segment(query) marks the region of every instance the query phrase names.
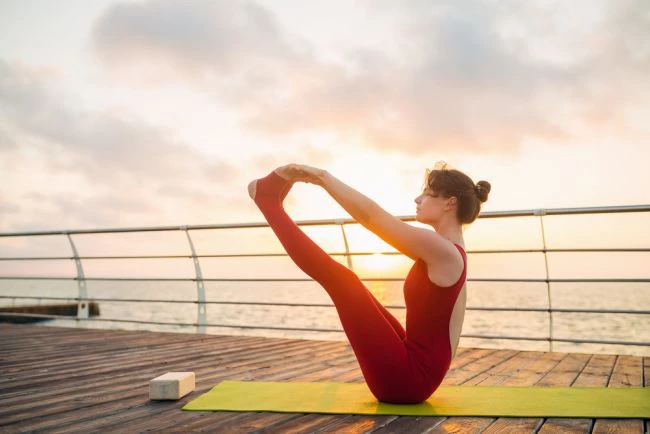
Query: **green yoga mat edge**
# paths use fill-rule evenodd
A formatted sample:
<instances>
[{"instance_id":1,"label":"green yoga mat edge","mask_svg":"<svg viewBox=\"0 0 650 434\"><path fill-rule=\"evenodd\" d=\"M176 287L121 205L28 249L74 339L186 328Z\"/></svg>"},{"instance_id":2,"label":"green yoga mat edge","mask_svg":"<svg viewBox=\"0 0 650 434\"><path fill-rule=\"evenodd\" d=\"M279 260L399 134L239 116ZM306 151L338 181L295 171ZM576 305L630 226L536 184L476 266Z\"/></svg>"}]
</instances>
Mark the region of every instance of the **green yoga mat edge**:
<instances>
[{"instance_id":1,"label":"green yoga mat edge","mask_svg":"<svg viewBox=\"0 0 650 434\"><path fill-rule=\"evenodd\" d=\"M412 405L400 405L377 402L364 383L304 382L271 382L225 381L185 405L182 409L190 411L231 411L250 412L261 411L289 413L345 414L421 416L474 416L519 417L620 418L650 418L650 387L614 388L468 386L442 386L424 403Z\"/></svg>"}]
</instances>

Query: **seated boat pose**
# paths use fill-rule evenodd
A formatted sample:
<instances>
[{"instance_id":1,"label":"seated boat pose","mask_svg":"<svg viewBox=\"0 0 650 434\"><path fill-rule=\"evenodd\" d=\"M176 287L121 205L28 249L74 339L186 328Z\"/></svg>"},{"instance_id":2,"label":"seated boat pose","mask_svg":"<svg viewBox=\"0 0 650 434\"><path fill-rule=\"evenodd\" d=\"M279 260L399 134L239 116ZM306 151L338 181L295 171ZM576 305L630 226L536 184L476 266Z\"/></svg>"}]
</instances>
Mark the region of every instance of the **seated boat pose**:
<instances>
[{"instance_id":1,"label":"seated boat pose","mask_svg":"<svg viewBox=\"0 0 650 434\"><path fill-rule=\"evenodd\" d=\"M486 201L491 187L487 181L473 182L466 174L443 165L427 172L424 189L416 199L416 221L432 226L433 230L412 226L393 216L369 198L342 182L327 171L304 165L291 164L280 167L268 175L249 184L249 192L288 254L300 269L320 284L331 297L369 389L379 401L402 404L420 403L428 399L439 386L448 370L458 345L465 311L467 263L463 237L463 226L474 221L479 214L481 203ZM354 272L334 260L308 237L284 211L283 201L294 182L307 182L321 187L357 221L399 251L415 261L404 282L406 314L406 328L376 300Z\"/></svg>"}]
</instances>

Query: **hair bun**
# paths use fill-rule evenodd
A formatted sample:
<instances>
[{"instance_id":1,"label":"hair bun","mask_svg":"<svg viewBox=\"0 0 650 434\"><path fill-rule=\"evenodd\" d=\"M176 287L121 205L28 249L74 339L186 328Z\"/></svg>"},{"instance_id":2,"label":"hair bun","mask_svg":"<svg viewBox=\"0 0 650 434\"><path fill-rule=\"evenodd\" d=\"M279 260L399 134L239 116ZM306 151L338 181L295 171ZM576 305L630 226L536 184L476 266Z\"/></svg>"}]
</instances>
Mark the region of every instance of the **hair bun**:
<instances>
[{"instance_id":1,"label":"hair bun","mask_svg":"<svg viewBox=\"0 0 650 434\"><path fill-rule=\"evenodd\" d=\"M488 181L481 180L476 184L475 189L477 196L481 202L486 202L488 198L488 194L490 193L491 189L491 185Z\"/></svg>"}]
</instances>

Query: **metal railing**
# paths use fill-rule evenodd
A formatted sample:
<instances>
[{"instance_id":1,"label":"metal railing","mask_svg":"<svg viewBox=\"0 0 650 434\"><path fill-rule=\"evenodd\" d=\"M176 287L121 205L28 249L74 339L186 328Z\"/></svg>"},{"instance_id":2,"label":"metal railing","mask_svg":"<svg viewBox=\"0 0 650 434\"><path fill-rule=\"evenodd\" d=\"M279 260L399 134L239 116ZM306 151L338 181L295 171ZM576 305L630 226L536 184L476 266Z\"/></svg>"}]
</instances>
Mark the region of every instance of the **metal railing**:
<instances>
[{"instance_id":1,"label":"metal railing","mask_svg":"<svg viewBox=\"0 0 650 434\"><path fill-rule=\"evenodd\" d=\"M76 319L78 323L88 321L195 327L198 333L205 333L207 327L318 332L343 332L339 329L304 327L261 326L246 324L219 324L207 322L206 305L224 305L306 307L332 308L331 304L261 302L225 301L206 301L204 282L295 282L312 281L305 278L204 278L200 260L204 258L231 258L286 257L284 253L197 254L190 231L266 228L266 223L231 224L68 230L0 233L0 238L12 237L63 236L67 238L73 256L50 256L32 257L12 256L0 257L0 261L53 261L70 260L75 262L76 277L36 276L0 276L0 280L73 280L77 282L78 297L65 297L0 295L0 299L73 300L78 304ZM551 351L555 342L619 345L650 346L650 341L637 341L559 338L554 335L554 313L582 313L599 314L650 315L650 310L623 309L558 308L553 306L551 284L575 282L586 283L649 283L650 278L587 278L571 279L550 277L547 253L589 253L626 252L645 253L650 252L650 248L548 248L544 224L544 216L563 215L623 213L650 213L650 205L524 210L480 213L479 219L522 217L537 217L539 221L542 249L512 249L468 250L468 255L515 253L540 253L544 255L545 278L468 278L469 282L497 282L542 283L546 284L546 308L468 306L467 311L522 312L546 313L548 317L548 334L544 337L505 335L462 334L461 337L468 338L548 342ZM191 255L80 256L73 238L75 235L162 232L179 231L185 233ZM84 260L108 260L113 259L191 259L194 267L195 278L165 278L87 277L83 269ZM92 281L196 282L196 300L99 298L89 298L87 284ZM118 318L89 318L88 307L90 301L99 302L197 304L196 321L191 323L153 321ZM345 251L329 253L333 256L345 256L349 268L353 267L352 257L374 255L378 252L363 252L351 251L346 234L346 226L359 224L351 219L328 219L297 222L299 226L340 226ZM2 312L4 316L50 319L62 319L66 316ZM403 281L403 278L361 278L365 281ZM401 216L402 221L413 222L415 216ZM387 305L388 309L404 309L404 305ZM379 252L388 255L399 255L399 252Z\"/></svg>"}]
</instances>

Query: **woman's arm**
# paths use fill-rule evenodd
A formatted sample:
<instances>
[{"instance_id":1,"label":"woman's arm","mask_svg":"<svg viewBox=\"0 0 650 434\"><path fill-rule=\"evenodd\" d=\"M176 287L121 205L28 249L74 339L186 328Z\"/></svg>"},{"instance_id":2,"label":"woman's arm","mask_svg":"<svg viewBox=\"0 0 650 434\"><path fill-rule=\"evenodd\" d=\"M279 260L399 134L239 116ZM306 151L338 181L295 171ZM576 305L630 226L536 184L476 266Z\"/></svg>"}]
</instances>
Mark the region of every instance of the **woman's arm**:
<instances>
[{"instance_id":1,"label":"woman's arm","mask_svg":"<svg viewBox=\"0 0 650 434\"><path fill-rule=\"evenodd\" d=\"M340 204L354 219L399 251L413 259L421 259L429 265L443 265L447 262L453 262L457 260L457 250L445 239L433 231L412 226L391 215L371 199L344 183L326 171L307 166L291 165L296 171L295 180L313 183L322 186L334 200Z\"/></svg>"}]
</instances>

